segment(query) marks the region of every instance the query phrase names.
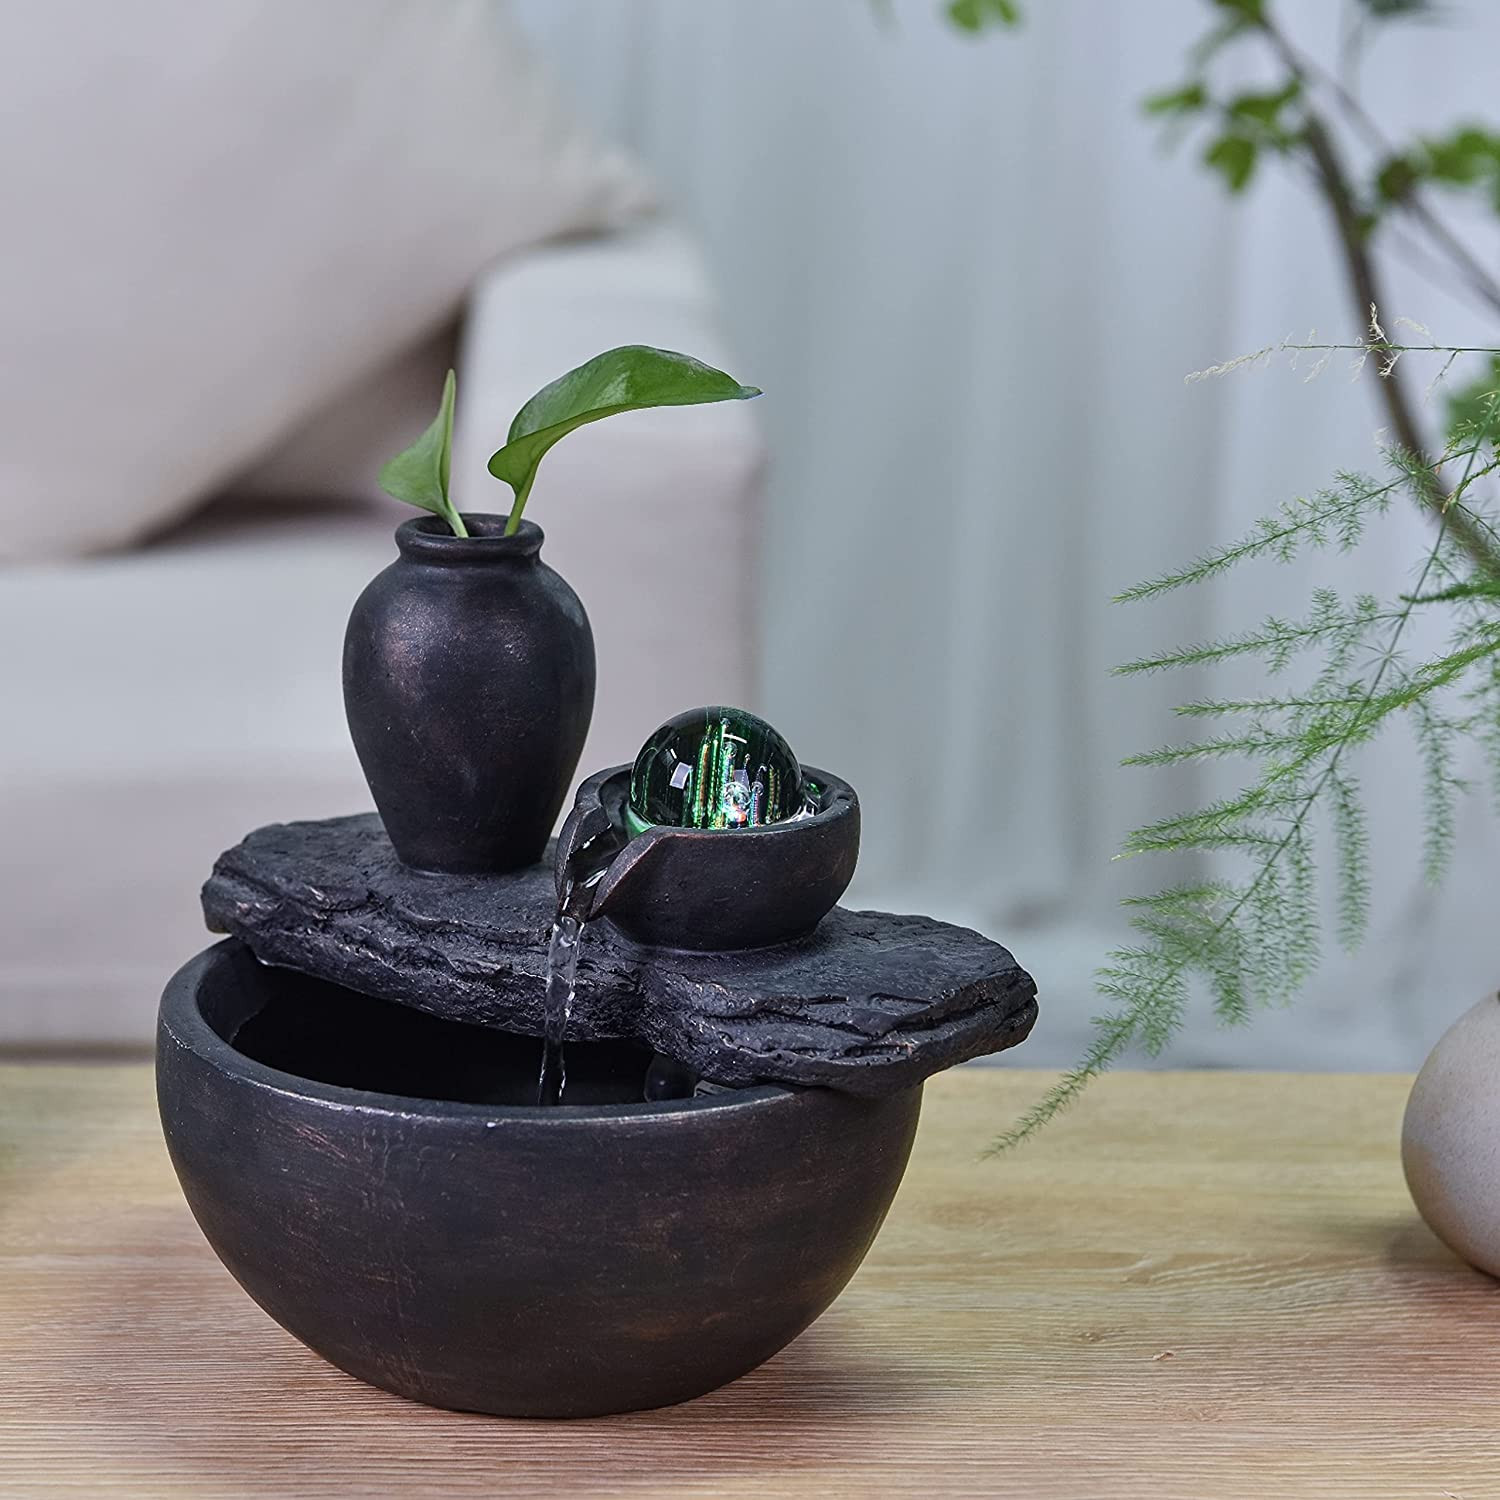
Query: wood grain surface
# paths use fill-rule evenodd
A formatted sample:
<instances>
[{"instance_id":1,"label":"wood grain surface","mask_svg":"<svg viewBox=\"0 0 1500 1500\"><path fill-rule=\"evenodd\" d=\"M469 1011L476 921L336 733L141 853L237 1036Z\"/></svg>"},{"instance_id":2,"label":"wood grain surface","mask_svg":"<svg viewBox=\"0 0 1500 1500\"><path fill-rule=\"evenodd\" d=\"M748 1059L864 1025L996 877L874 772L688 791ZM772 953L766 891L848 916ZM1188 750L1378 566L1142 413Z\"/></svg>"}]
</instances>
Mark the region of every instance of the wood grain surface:
<instances>
[{"instance_id":1,"label":"wood grain surface","mask_svg":"<svg viewBox=\"0 0 1500 1500\"><path fill-rule=\"evenodd\" d=\"M1402 1184L1397 1147L1405 1078L1206 1074L1114 1075L1021 1154L981 1162L978 1146L1044 1083L1037 1073L970 1069L934 1079L908 1179L865 1267L830 1313L776 1360L731 1387L682 1408L571 1424L508 1421L428 1410L358 1384L306 1352L244 1297L202 1241L181 1199L160 1142L147 1067L0 1067L0 1495L81 1497L786 1496L1192 1497L1404 1497L1500 1497L1500 1285L1458 1263L1418 1222Z\"/></svg>"}]
</instances>

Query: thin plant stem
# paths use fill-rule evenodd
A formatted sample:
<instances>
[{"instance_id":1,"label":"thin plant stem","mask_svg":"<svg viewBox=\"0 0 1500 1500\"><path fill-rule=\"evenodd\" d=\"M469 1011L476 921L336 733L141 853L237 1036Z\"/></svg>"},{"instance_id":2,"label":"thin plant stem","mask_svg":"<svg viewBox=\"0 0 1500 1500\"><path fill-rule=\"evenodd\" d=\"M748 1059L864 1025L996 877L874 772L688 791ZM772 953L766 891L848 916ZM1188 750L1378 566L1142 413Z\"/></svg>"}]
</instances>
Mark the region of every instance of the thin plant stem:
<instances>
[{"instance_id":1,"label":"thin plant stem","mask_svg":"<svg viewBox=\"0 0 1500 1500\"><path fill-rule=\"evenodd\" d=\"M1323 195L1332 216L1346 272L1350 293L1360 322L1371 316L1373 309L1386 307L1379 275L1367 245L1365 231L1345 167L1331 133L1320 113L1309 105L1304 112L1303 138L1313 163ZM1446 526L1480 571L1491 576L1500 575L1500 552L1461 515L1447 527L1449 493L1436 475L1413 486L1419 504ZM1398 447L1425 465L1425 446L1401 374L1389 366L1380 376L1380 395ZM1258 24L1294 78L1305 87L1307 75L1301 60L1274 22L1263 14Z\"/></svg>"},{"instance_id":2,"label":"thin plant stem","mask_svg":"<svg viewBox=\"0 0 1500 1500\"><path fill-rule=\"evenodd\" d=\"M1392 144L1352 90L1313 59L1294 46L1271 18L1263 16L1261 26L1285 64L1302 80L1314 78L1330 92L1346 116L1376 150L1388 155L1393 151ZM1413 185L1395 201L1417 222L1459 271L1474 293L1494 311L1500 311L1500 285L1429 205L1418 189Z\"/></svg>"},{"instance_id":3,"label":"thin plant stem","mask_svg":"<svg viewBox=\"0 0 1500 1500\"><path fill-rule=\"evenodd\" d=\"M525 508L534 480L536 471L534 467L524 480L517 492L504 529L504 535L514 535L519 529Z\"/></svg>"},{"instance_id":4,"label":"thin plant stem","mask_svg":"<svg viewBox=\"0 0 1500 1500\"><path fill-rule=\"evenodd\" d=\"M1385 340L1374 339L1365 343L1326 343L1286 341L1274 347L1280 350L1304 352L1336 352L1343 351L1365 353L1474 354L1500 355L1500 346L1467 346L1430 344L1409 345Z\"/></svg>"}]
</instances>

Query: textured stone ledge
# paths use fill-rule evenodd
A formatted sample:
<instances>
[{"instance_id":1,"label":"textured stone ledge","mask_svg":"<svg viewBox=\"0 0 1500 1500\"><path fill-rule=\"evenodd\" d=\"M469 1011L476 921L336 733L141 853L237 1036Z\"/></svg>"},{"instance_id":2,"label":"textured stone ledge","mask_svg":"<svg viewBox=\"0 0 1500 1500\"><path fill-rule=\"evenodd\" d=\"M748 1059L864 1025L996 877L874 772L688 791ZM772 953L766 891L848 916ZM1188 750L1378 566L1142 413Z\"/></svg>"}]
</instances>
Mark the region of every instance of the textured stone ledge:
<instances>
[{"instance_id":1,"label":"textured stone ledge","mask_svg":"<svg viewBox=\"0 0 1500 1500\"><path fill-rule=\"evenodd\" d=\"M1024 1041L1036 1017L1035 984L1006 949L974 932L924 917L835 909L810 937L780 947L732 954L697 954L638 948L601 919L584 931L570 1034L581 1039L634 1038L684 1062L712 1081L735 1086L768 1080L879 1094L910 1086L941 1069ZM539 1035L545 959L555 899L551 864L493 877L423 875L399 865L376 815L263 827L220 857L202 893L208 927L240 938L262 960L449 1018Z\"/></svg>"}]
</instances>

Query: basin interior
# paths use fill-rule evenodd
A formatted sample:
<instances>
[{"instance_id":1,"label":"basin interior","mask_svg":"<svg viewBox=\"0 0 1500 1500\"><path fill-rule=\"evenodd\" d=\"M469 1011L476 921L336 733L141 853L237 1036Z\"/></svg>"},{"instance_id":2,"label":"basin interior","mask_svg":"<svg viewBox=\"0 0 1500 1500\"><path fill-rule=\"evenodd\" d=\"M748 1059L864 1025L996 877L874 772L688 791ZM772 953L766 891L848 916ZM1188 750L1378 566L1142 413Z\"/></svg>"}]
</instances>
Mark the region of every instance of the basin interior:
<instances>
[{"instance_id":1,"label":"basin interior","mask_svg":"<svg viewBox=\"0 0 1500 1500\"><path fill-rule=\"evenodd\" d=\"M411 1098L509 1106L535 1106L542 1047L540 1039L438 1017L291 971L260 966L246 954L240 983L205 995L201 1014L220 1038L250 1059L297 1077L333 1086ZM643 1097L655 1053L630 1041L568 1041L566 1049L567 1083L563 1107L641 1102Z\"/></svg>"}]
</instances>

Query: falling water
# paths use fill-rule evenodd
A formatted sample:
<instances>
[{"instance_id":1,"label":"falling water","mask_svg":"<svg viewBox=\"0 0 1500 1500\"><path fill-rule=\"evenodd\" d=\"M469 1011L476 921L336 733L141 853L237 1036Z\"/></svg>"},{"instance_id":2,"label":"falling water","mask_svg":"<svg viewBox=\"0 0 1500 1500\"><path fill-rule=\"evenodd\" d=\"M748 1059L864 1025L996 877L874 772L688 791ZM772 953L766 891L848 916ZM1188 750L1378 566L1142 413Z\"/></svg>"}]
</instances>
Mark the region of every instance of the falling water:
<instances>
[{"instance_id":1,"label":"falling water","mask_svg":"<svg viewBox=\"0 0 1500 1500\"><path fill-rule=\"evenodd\" d=\"M575 995L580 944L584 927L592 909L595 890L624 841L616 830L609 829L586 840L572 852L552 927L544 975L543 1047L538 1083L537 1104L545 1106L562 1104L566 1081L564 1044Z\"/></svg>"},{"instance_id":2,"label":"falling water","mask_svg":"<svg viewBox=\"0 0 1500 1500\"><path fill-rule=\"evenodd\" d=\"M566 1072L563 1046L575 994L579 947L583 922L561 906L552 927L545 973L543 1046L537 1100L540 1106L561 1104L566 1081Z\"/></svg>"},{"instance_id":3,"label":"falling water","mask_svg":"<svg viewBox=\"0 0 1500 1500\"><path fill-rule=\"evenodd\" d=\"M543 1044L536 1103L541 1106L562 1105L566 1081L565 1042L576 991L579 955L584 929L592 913L596 890L625 841L619 830L611 827L595 834L576 848L570 858L551 931L544 975ZM642 1098L652 1101L687 1098L697 1093L723 1092L718 1085L702 1082L691 1068L658 1052L646 1072Z\"/></svg>"}]
</instances>

